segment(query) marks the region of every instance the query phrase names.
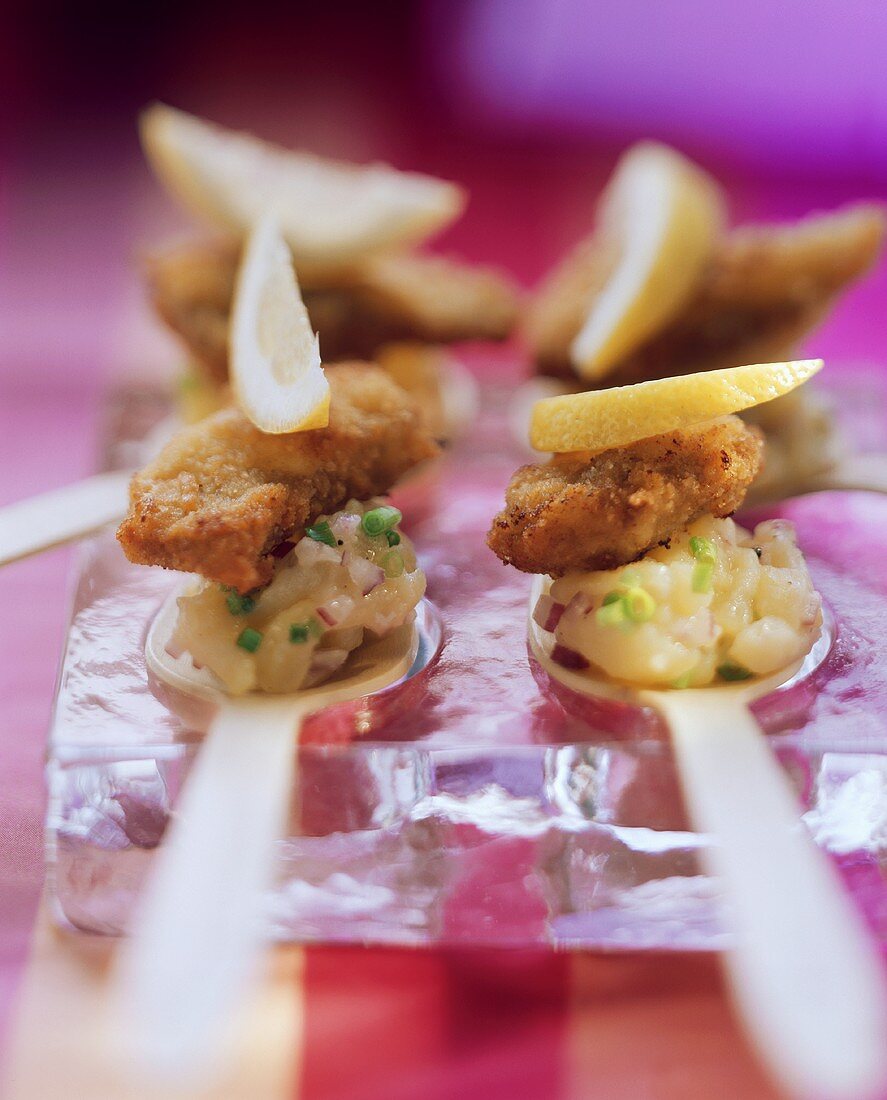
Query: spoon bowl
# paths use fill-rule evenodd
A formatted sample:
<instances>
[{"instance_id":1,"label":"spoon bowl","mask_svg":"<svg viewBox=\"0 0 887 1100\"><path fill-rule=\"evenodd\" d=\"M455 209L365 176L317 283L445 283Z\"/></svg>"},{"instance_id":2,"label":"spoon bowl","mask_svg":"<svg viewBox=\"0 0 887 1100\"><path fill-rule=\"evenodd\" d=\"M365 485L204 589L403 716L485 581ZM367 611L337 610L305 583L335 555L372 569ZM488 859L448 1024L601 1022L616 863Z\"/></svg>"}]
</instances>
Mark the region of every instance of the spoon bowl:
<instances>
[{"instance_id":1,"label":"spoon bowl","mask_svg":"<svg viewBox=\"0 0 887 1100\"><path fill-rule=\"evenodd\" d=\"M735 936L725 960L733 996L750 1038L774 1077L791 1095L820 1097L824 1100L874 1100L887 1087L887 996L879 954L833 869L802 827L796 799L749 706L758 698L787 689L810 676L828 656L834 637L834 621L826 611L818 636L805 656L773 675L738 683L689 689L644 689L564 668L551 659L552 640L532 619L532 609L551 584L550 577L537 577L532 590L528 634L530 650L546 675L579 696L601 696L657 710L668 726L687 811L694 828L711 837L702 857L708 872L719 880L727 919Z\"/></svg>"},{"instance_id":2,"label":"spoon bowl","mask_svg":"<svg viewBox=\"0 0 887 1100\"><path fill-rule=\"evenodd\" d=\"M428 623L429 605L423 599L412 620L387 636L357 648L334 678L314 687L284 695L251 694L232 698L209 669L195 667L189 655L172 656L168 648L176 623L178 591L164 603L148 632L144 654L149 674L168 688L170 705L190 718L196 702L207 720L207 732L141 902L117 974L118 999L130 1024L130 1050L144 1067L164 1078L201 1084L222 1069L223 1029L255 973L263 942L262 899L273 878L275 842L281 837L293 790L296 744L303 719L324 709L378 693L412 677L428 664L436 651L417 624Z\"/></svg>"}]
</instances>

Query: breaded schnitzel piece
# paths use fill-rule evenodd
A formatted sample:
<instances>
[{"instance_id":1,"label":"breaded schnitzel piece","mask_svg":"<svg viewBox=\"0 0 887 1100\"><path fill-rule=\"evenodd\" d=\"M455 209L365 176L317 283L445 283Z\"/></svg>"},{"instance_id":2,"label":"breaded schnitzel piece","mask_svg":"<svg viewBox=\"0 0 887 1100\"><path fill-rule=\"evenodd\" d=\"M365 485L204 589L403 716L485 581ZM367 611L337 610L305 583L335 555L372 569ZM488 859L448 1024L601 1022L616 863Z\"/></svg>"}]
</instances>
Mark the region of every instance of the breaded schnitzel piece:
<instances>
[{"instance_id":1,"label":"breaded schnitzel piece","mask_svg":"<svg viewBox=\"0 0 887 1100\"><path fill-rule=\"evenodd\" d=\"M228 380L228 318L234 294L240 248L227 242L214 242L198 246L186 246L148 257L145 262L145 271L150 298L158 314L173 332L182 339L194 360L215 382L222 384Z\"/></svg>"},{"instance_id":2,"label":"breaded schnitzel piece","mask_svg":"<svg viewBox=\"0 0 887 1100\"><path fill-rule=\"evenodd\" d=\"M441 257L392 254L375 258L338 277L336 283L316 284L308 277L299 281L313 327L319 332L323 361L372 358L382 345L400 341L431 343L504 339L512 331L517 315L518 295L513 283L492 269L467 266ZM227 344L228 322L241 248L233 243L194 244L150 259L147 268L151 297L159 314L215 380L222 382L227 378Z\"/></svg>"},{"instance_id":3,"label":"breaded schnitzel piece","mask_svg":"<svg viewBox=\"0 0 887 1100\"><path fill-rule=\"evenodd\" d=\"M885 214L880 206L858 205L834 213L812 216L787 226L762 225L739 228L727 234L692 298L681 313L600 381L602 385L610 386L749 363L785 360L799 341L821 321L841 290L872 267L881 250L885 232ZM594 235L582 243L542 286L529 310L525 332L540 372L577 380L569 357L569 347L582 325L593 297L601 291L615 265L612 240Z\"/></svg>"},{"instance_id":4,"label":"breaded schnitzel piece","mask_svg":"<svg viewBox=\"0 0 887 1100\"><path fill-rule=\"evenodd\" d=\"M761 434L733 415L695 428L661 435L593 456L580 452L554 456L547 464L524 466L515 473L507 490L505 507L495 518L486 540L499 559L525 572L561 576L571 571L611 569L633 561L702 515L727 516L738 508L760 465L762 446Z\"/></svg>"},{"instance_id":5,"label":"breaded schnitzel piece","mask_svg":"<svg viewBox=\"0 0 887 1100\"><path fill-rule=\"evenodd\" d=\"M291 536L299 537L319 515L335 511L353 497L361 501L386 492L405 472L438 452L413 401L379 368L366 364L343 364L328 370L331 393L330 423L326 428L284 435L262 434L237 409L224 410L183 431L131 482L129 514L118 530L119 541L130 561L196 573L245 593L271 579L273 567L272 549Z\"/></svg>"}]
</instances>

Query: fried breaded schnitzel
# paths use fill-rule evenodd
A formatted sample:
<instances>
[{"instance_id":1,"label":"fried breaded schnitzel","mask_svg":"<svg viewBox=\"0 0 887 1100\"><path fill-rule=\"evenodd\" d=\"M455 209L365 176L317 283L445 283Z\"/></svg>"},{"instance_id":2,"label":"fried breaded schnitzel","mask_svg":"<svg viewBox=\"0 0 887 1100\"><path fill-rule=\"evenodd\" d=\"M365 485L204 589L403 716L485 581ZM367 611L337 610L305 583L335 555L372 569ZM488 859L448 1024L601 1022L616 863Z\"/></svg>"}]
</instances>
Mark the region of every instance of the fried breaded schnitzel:
<instances>
[{"instance_id":1,"label":"fried breaded schnitzel","mask_svg":"<svg viewBox=\"0 0 887 1100\"><path fill-rule=\"evenodd\" d=\"M740 505L760 466L762 447L761 434L734 415L693 428L657 436L592 456L579 452L554 456L548 463L524 466L515 473L507 490L505 507L495 518L486 540L499 559L525 572L561 576L571 571L609 569L631 562L703 514L726 517Z\"/></svg>"},{"instance_id":2,"label":"fried breaded schnitzel","mask_svg":"<svg viewBox=\"0 0 887 1100\"><path fill-rule=\"evenodd\" d=\"M833 213L813 216L786 226L759 225L735 229L724 237L715 258L682 312L606 375L600 385L611 386L750 363L787 359L793 347L820 322L841 290L871 267L881 250L885 232L885 215L881 207L863 204ZM614 266L613 241L597 234L584 241L544 283L527 313L526 334L540 372L578 381L570 360L570 344L582 326L592 300L603 288Z\"/></svg>"},{"instance_id":3,"label":"fried breaded schnitzel","mask_svg":"<svg viewBox=\"0 0 887 1100\"><path fill-rule=\"evenodd\" d=\"M237 409L224 410L183 431L131 482L130 510L117 535L130 561L196 573L245 593L269 580L273 570L272 550L285 539L300 535L319 515L337 510L351 498L364 500L386 492L405 472L438 452L414 402L379 368L366 364L342 364L328 370L331 393L330 421L327 428L285 435L262 434Z\"/></svg>"},{"instance_id":4,"label":"fried breaded schnitzel","mask_svg":"<svg viewBox=\"0 0 887 1100\"><path fill-rule=\"evenodd\" d=\"M310 276L299 282L313 327L319 334L324 362L372 358L381 346L394 342L450 343L469 340L500 340L508 336L517 318L518 296L514 285L498 272L434 256L390 255L375 257L350 272L339 275L335 284L312 282ZM196 360L220 383L227 378L228 322L240 253L238 244L194 244L155 257L148 262L147 273L152 300L159 314L183 341Z\"/></svg>"}]
</instances>

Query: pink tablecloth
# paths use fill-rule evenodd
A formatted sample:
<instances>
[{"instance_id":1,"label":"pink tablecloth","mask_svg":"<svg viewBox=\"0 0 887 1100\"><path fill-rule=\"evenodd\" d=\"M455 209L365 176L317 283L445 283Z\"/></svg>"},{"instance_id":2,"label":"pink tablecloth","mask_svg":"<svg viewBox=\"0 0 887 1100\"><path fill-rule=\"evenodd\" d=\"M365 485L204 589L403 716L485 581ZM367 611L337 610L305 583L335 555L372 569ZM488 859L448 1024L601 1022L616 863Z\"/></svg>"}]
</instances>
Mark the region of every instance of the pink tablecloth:
<instances>
[{"instance_id":1,"label":"pink tablecloth","mask_svg":"<svg viewBox=\"0 0 887 1100\"><path fill-rule=\"evenodd\" d=\"M0 635L0 885L0 1038L5 1028L26 953L42 885L42 827L45 809L42 768L54 681L66 615L68 573L72 550L61 550L0 570L0 606L4 607ZM96 405L95 394L85 389L34 387L5 375L0 390L4 429L0 433L0 505L86 474L94 467Z\"/></svg>"}]
</instances>

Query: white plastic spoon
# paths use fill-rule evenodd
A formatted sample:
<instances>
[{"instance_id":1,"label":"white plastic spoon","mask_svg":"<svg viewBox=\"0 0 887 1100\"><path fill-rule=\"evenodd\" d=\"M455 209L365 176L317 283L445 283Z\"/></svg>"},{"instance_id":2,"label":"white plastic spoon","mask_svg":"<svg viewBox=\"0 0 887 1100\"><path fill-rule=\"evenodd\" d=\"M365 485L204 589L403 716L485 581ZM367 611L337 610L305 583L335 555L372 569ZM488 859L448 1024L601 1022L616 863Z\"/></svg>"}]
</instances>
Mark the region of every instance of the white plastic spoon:
<instances>
[{"instance_id":1,"label":"white plastic spoon","mask_svg":"<svg viewBox=\"0 0 887 1100\"><path fill-rule=\"evenodd\" d=\"M131 472L115 472L96 475L79 482L0 508L0 566L90 535L108 524L122 519L128 509L128 488Z\"/></svg>"},{"instance_id":2,"label":"white plastic spoon","mask_svg":"<svg viewBox=\"0 0 887 1100\"><path fill-rule=\"evenodd\" d=\"M810 674L829 652L830 638L825 627L807 657L772 677L737 684L684 690L634 690L563 668L550 659L551 639L532 619L532 610L552 581L540 576L532 588L529 633L530 650L549 676L578 694L616 697L656 709L667 721L689 816L695 828L713 838L704 855L707 870L718 879L735 945L726 953L726 966L735 1000L750 1038L775 1079L794 1096L827 1100L875 1100L887 1086L887 992L880 955L832 867L804 829L795 797L748 706L755 699Z\"/></svg>"},{"instance_id":3,"label":"white plastic spoon","mask_svg":"<svg viewBox=\"0 0 887 1100\"><path fill-rule=\"evenodd\" d=\"M819 471L809 472L775 481L770 486L765 482L760 485L752 484L746 505L752 507L784 500L794 497L827 491L864 491L887 494L887 455L878 453L844 454L831 466Z\"/></svg>"},{"instance_id":4,"label":"white plastic spoon","mask_svg":"<svg viewBox=\"0 0 887 1100\"><path fill-rule=\"evenodd\" d=\"M878 453L856 453L842 456L833 467L812 476L802 491L809 492L832 490L865 490L887 494L887 455Z\"/></svg>"},{"instance_id":5,"label":"white plastic spoon","mask_svg":"<svg viewBox=\"0 0 887 1100\"><path fill-rule=\"evenodd\" d=\"M164 606L150 630L145 651L149 669L173 689L216 706L216 710L182 796L176 817L158 853L118 971L118 997L132 1026L135 1053L146 1068L182 1079L204 1077L218 1070L224 1027L256 968L262 945L262 895L272 881L275 842L282 837L293 784L294 762L299 729L305 718L327 707L367 696L404 678L415 664L420 634L414 622L354 652L338 679L289 695L228 697L209 671L196 669L187 654L174 659L167 651L177 612L174 596Z\"/></svg>"}]
</instances>

